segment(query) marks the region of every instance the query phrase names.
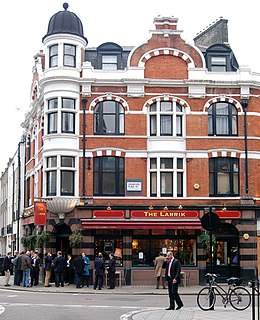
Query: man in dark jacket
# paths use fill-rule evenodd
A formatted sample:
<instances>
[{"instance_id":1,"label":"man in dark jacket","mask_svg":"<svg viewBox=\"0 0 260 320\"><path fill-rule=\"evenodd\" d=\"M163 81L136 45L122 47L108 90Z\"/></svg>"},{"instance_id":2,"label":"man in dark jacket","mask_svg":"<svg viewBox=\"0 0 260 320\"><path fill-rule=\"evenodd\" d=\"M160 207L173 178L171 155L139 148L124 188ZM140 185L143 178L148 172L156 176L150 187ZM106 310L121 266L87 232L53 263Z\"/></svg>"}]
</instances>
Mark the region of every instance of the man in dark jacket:
<instances>
[{"instance_id":1,"label":"man in dark jacket","mask_svg":"<svg viewBox=\"0 0 260 320\"><path fill-rule=\"evenodd\" d=\"M80 255L78 255L73 261L73 266L75 271L76 279L76 288L82 288L82 277L84 270L84 260L82 256Z\"/></svg>"},{"instance_id":2,"label":"man in dark jacket","mask_svg":"<svg viewBox=\"0 0 260 320\"><path fill-rule=\"evenodd\" d=\"M115 289L115 284L116 278L115 274L116 270L116 263L113 252L112 254L111 252L109 255L109 261L107 271L108 271L109 281L109 285L110 285L109 289Z\"/></svg>"},{"instance_id":3,"label":"man in dark jacket","mask_svg":"<svg viewBox=\"0 0 260 320\"><path fill-rule=\"evenodd\" d=\"M53 264L54 273L55 277L55 286L58 287L59 287L60 284L62 288L64 286L63 269L65 264L65 260L62 256L62 254L60 250L59 252L58 250L57 255L54 259Z\"/></svg>"},{"instance_id":4,"label":"man in dark jacket","mask_svg":"<svg viewBox=\"0 0 260 320\"><path fill-rule=\"evenodd\" d=\"M46 255L44 262L45 276L45 287L51 287L50 282L51 278L52 266L52 256L50 252L49 251Z\"/></svg>"},{"instance_id":5,"label":"man in dark jacket","mask_svg":"<svg viewBox=\"0 0 260 320\"><path fill-rule=\"evenodd\" d=\"M4 259L3 264L3 268L5 275L5 282L4 286L10 286L9 282L10 278L11 270L12 266L11 257L11 252L8 252L5 258Z\"/></svg>"},{"instance_id":6,"label":"man in dark jacket","mask_svg":"<svg viewBox=\"0 0 260 320\"><path fill-rule=\"evenodd\" d=\"M179 295L178 290L178 285L180 282L180 276L181 268L179 260L177 260L174 256L172 251L168 251L166 259L167 259L166 271L165 275L168 282L168 288L169 294L170 306L165 310L174 310L175 308L175 300L177 304L177 306L176 310L178 310L182 308L183 307L183 303Z\"/></svg>"},{"instance_id":7,"label":"man in dark jacket","mask_svg":"<svg viewBox=\"0 0 260 320\"><path fill-rule=\"evenodd\" d=\"M99 253L97 258L95 260L94 264L95 278L94 285L94 289L96 289L98 285L98 289L101 290L101 289L103 285L103 278L105 269L105 265L102 253Z\"/></svg>"}]
</instances>

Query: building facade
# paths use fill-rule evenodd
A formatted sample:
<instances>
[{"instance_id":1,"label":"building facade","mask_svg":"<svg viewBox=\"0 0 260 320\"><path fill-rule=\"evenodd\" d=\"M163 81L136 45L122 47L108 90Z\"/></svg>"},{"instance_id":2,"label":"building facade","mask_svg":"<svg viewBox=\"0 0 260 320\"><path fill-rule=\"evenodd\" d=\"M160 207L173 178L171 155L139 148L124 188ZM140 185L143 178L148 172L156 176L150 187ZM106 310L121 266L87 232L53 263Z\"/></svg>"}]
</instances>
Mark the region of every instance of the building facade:
<instances>
[{"instance_id":1,"label":"building facade","mask_svg":"<svg viewBox=\"0 0 260 320\"><path fill-rule=\"evenodd\" d=\"M214 232L214 245L213 258L214 270L223 276L240 275L249 279L257 275L257 225L260 185L257 170L260 164L259 143L259 111L260 75L244 67L240 67L228 42L227 20L219 19L209 28L196 36L192 45L184 41L178 28L178 19L174 17L156 17L150 39L137 47L124 47L112 42L106 42L95 48L89 48L80 19L65 5L63 10L50 17L47 33L43 38L44 50L35 55L30 108L23 125L26 137L24 207L21 224L21 233L25 236L48 231L52 234L45 248L52 251L62 250L63 254L85 252L93 262L98 252L102 252L107 260L110 252L115 252L118 267L127 272L127 284L150 284L154 283L153 262L160 251L174 250L180 260L184 270L190 274L190 284L203 283L205 273L209 268L209 251L204 245L208 235L201 226L201 219L207 211L213 211L220 217L220 228ZM38 228L34 223L34 205L37 200L47 204L47 224ZM68 238L75 233L80 233L84 240L72 248Z\"/></svg>"}]
</instances>

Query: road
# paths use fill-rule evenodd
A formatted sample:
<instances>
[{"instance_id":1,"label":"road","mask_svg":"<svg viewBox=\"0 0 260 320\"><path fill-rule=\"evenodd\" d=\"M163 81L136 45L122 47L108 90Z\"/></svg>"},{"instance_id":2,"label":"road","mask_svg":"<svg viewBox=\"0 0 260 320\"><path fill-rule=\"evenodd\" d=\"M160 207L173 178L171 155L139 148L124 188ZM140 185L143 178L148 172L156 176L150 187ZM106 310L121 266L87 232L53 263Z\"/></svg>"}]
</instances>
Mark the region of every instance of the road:
<instances>
[{"instance_id":1,"label":"road","mask_svg":"<svg viewBox=\"0 0 260 320\"><path fill-rule=\"evenodd\" d=\"M146 308L163 308L168 306L168 299L167 295L144 295L110 294L98 294L92 293L88 294L74 293L55 293L7 290L0 290L0 320L26 320L34 318L38 320L60 320L75 319L94 320L103 318L106 320L119 320L121 315L129 312ZM196 306L195 296L184 296L183 299L185 306Z\"/></svg>"}]
</instances>

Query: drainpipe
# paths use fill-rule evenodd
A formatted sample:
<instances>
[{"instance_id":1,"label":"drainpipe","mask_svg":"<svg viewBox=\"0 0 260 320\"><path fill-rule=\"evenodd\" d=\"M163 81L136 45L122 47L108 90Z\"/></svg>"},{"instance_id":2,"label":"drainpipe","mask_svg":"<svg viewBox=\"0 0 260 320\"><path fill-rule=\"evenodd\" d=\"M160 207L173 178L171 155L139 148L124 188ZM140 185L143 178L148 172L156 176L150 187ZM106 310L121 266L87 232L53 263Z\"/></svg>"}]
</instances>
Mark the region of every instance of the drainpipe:
<instances>
[{"instance_id":1,"label":"drainpipe","mask_svg":"<svg viewBox=\"0 0 260 320\"><path fill-rule=\"evenodd\" d=\"M85 182L86 168L86 109L87 99L83 98L82 100L83 112L83 157L82 174L82 195L83 197L86 196Z\"/></svg>"},{"instance_id":2,"label":"drainpipe","mask_svg":"<svg viewBox=\"0 0 260 320\"><path fill-rule=\"evenodd\" d=\"M244 100L240 102L242 103L241 104L244 112L244 139L245 157L245 190L247 196L248 194L249 189L248 184L248 145L247 128L247 116L248 100Z\"/></svg>"}]
</instances>

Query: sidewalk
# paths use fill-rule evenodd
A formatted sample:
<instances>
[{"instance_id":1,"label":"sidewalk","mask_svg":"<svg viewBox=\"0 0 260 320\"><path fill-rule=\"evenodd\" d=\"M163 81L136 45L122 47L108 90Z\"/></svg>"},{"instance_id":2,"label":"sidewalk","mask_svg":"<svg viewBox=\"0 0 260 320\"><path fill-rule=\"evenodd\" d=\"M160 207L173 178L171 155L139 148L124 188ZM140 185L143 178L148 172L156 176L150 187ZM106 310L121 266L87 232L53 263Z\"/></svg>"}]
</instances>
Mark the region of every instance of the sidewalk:
<instances>
[{"instance_id":1,"label":"sidewalk","mask_svg":"<svg viewBox=\"0 0 260 320\"><path fill-rule=\"evenodd\" d=\"M168 311L163 308L151 308L130 312L121 316L119 320L203 320L201 319L215 320L220 319L225 320L229 320L232 318L239 320L251 319L251 311L252 313L251 305L246 311L237 311L228 305L226 309L222 305L215 307L215 310L205 311L200 310L197 306L191 307L185 307L180 310L172 310ZM45 287L41 281L38 286L26 288L13 285L13 276L11 276L10 282L11 286L7 287L4 286L4 276L0 276L0 289L22 291L45 292L53 293L90 294L137 295L168 295L168 289L155 289L155 286L127 286L117 287L113 290L108 290L105 288L101 290L93 290L93 286L78 289L73 285L64 285L64 287L55 287L53 283L51 287ZM192 295L196 296L202 286L188 286L186 287L180 287L179 290L180 295Z\"/></svg>"}]
</instances>

